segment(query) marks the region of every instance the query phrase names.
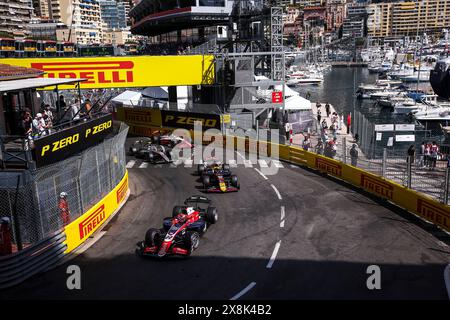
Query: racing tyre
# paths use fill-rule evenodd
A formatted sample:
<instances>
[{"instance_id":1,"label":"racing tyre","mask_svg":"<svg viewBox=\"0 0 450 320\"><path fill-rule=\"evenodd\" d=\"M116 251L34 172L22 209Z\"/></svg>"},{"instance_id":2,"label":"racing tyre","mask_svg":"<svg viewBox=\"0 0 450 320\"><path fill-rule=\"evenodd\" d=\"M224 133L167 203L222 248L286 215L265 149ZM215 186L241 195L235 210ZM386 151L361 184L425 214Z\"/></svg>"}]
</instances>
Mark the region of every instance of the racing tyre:
<instances>
[{"instance_id":1,"label":"racing tyre","mask_svg":"<svg viewBox=\"0 0 450 320\"><path fill-rule=\"evenodd\" d=\"M155 158L154 154L151 152L149 153L148 153L147 157L147 161L152 163L153 161L154 163Z\"/></svg>"},{"instance_id":2,"label":"racing tyre","mask_svg":"<svg viewBox=\"0 0 450 320\"><path fill-rule=\"evenodd\" d=\"M231 178L231 185L234 187L239 188L239 186L238 177L236 175L232 175Z\"/></svg>"},{"instance_id":3,"label":"racing tyre","mask_svg":"<svg viewBox=\"0 0 450 320\"><path fill-rule=\"evenodd\" d=\"M197 171L199 175L201 175L205 169L205 166L203 164L199 164L197 167Z\"/></svg>"},{"instance_id":4,"label":"racing tyre","mask_svg":"<svg viewBox=\"0 0 450 320\"><path fill-rule=\"evenodd\" d=\"M210 177L208 176L203 176L203 186L205 190L210 186Z\"/></svg>"},{"instance_id":5,"label":"racing tyre","mask_svg":"<svg viewBox=\"0 0 450 320\"><path fill-rule=\"evenodd\" d=\"M198 248L200 240L200 236L199 233L194 231L195 232L186 232L183 239L184 246L185 246L188 251L189 249L189 255L193 253L192 252Z\"/></svg>"},{"instance_id":6,"label":"racing tyre","mask_svg":"<svg viewBox=\"0 0 450 320\"><path fill-rule=\"evenodd\" d=\"M159 245L161 241L161 234L160 230L152 228L148 229L145 235L145 245L150 247Z\"/></svg>"},{"instance_id":7,"label":"racing tyre","mask_svg":"<svg viewBox=\"0 0 450 320\"><path fill-rule=\"evenodd\" d=\"M160 140L161 140L159 136L153 136L152 138L152 142L155 144L160 144Z\"/></svg>"},{"instance_id":8,"label":"racing tyre","mask_svg":"<svg viewBox=\"0 0 450 320\"><path fill-rule=\"evenodd\" d=\"M184 206L175 206L173 209L172 216L173 218L177 216L179 214L183 212L181 211L187 207Z\"/></svg>"},{"instance_id":9,"label":"racing tyre","mask_svg":"<svg viewBox=\"0 0 450 320\"><path fill-rule=\"evenodd\" d=\"M209 223L211 224L215 224L218 220L218 216L217 209L214 207L208 207L205 217L205 220Z\"/></svg>"}]
</instances>

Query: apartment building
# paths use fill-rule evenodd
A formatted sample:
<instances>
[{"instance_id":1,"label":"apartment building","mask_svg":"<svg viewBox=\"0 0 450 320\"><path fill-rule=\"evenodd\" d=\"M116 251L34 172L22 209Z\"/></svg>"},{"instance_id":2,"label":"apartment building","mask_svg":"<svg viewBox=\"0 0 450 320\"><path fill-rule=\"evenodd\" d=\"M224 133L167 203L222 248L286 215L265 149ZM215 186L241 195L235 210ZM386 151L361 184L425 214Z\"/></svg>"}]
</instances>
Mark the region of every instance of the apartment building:
<instances>
[{"instance_id":1,"label":"apartment building","mask_svg":"<svg viewBox=\"0 0 450 320\"><path fill-rule=\"evenodd\" d=\"M345 18L342 27L342 35L345 37L349 36L358 37L363 37L365 36L364 32L366 20L368 13L366 4L351 4L347 6L347 18Z\"/></svg>"},{"instance_id":2,"label":"apartment building","mask_svg":"<svg viewBox=\"0 0 450 320\"><path fill-rule=\"evenodd\" d=\"M127 27L127 14L124 2L115 0L98 0L100 6L102 19L108 29L123 29Z\"/></svg>"},{"instance_id":3,"label":"apartment building","mask_svg":"<svg viewBox=\"0 0 450 320\"><path fill-rule=\"evenodd\" d=\"M375 38L380 37L387 37L391 35L392 13L392 3L379 3L377 4L371 4L367 7L369 12L367 23L367 29L368 35Z\"/></svg>"},{"instance_id":4,"label":"apartment building","mask_svg":"<svg viewBox=\"0 0 450 320\"><path fill-rule=\"evenodd\" d=\"M59 21L61 17L60 10L59 0L31 0L32 5L34 9L34 14L36 17L46 21L52 20L53 21Z\"/></svg>"},{"instance_id":5,"label":"apartment building","mask_svg":"<svg viewBox=\"0 0 450 320\"><path fill-rule=\"evenodd\" d=\"M30 22L33 12L33 8L30 4L28 0L0 0L0 32L4 34L13 37L22 37L28 35L29 33L25 26Z\"/></svg>"},{"instance_id":6,"label":"apartment building","mask_svg":"<svg viewBox=\"0 0 450 320\"><path fill-rule=\"evenodd\" d=\"M103 36L103 22L101 18L101 11L99 2L96 0L58 0L61 10L61 17L60 21L68 27L68 30L62 31L67 38L66 41L76 42L82 44L98 44L102 42Z\"/></svg>"},{"instance_id":7,"label":"apartment building","mask_svg":"<svg viewBox=\"0 0 450 320\"><path fill-rule=\"evenodd\" d=\"M450 0L426 0L420 1L397 2L392 4L392 15L391 36L412 36L425 33L438 33L450 25Z\"/></svg>"}]
</instances>

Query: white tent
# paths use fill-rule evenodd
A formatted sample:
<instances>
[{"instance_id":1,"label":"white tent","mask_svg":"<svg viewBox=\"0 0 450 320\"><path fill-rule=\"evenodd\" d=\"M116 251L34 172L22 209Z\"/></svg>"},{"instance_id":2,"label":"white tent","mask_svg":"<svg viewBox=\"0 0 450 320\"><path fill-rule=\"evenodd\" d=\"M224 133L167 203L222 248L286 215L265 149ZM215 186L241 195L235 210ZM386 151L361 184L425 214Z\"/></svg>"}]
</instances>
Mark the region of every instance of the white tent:
<instances>
[{"instance_id":1,"label":"white tent","mask_svg":"<svg viewBox=\"0 0 450 320\"><path fill-rule=\"evenodd\" d=\"M141 97L141 93L139 92L127 90L114 98L111 101L124 104L125 105L130 105L134 106L138 105L139 101Z\"/></svg>"},{"instance_id":2,"label":"white tent","mask_svg":"<svg viewBox=\"0 0 450 320\"><path fill-rule=\"evenodd\" d=\"M284 85L285 89L285 98L287 98L293 96L299 96L299 92L296 91L292 89L286 85ZM279 85L275 85L274 88L277 91L282 91L282 86L281 84Z\"/></svg>"},{"instance_id":3,"label":"white tent","mask_svg":"<svg viewBox=\"0 0 450 320\"><path fill-rule=\"evenodd\" d=\"M294 95L285 99L285 110L290 110L303 111L312 110L310 100L308 100L298 95Z\"/></svg>"}]
</instances>

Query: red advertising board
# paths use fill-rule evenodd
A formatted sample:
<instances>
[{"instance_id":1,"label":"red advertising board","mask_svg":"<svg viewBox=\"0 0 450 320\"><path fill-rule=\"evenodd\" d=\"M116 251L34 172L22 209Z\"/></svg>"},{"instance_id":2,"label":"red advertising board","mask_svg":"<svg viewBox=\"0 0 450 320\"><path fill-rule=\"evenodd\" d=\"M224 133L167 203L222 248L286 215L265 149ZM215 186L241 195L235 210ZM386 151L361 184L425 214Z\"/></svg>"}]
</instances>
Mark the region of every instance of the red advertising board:
<instances>
[{"instance_id":1,"label":"red advertising board","mask_svg":"<svg viewBox=\"0 0 450 320\"><path fill-rule=\"evenodd\" d=\"M274 91L273 93L272 91L272 103L282 103L283 101L283 99L282 92L278 91Z\"/></svg>"}]
</instances>

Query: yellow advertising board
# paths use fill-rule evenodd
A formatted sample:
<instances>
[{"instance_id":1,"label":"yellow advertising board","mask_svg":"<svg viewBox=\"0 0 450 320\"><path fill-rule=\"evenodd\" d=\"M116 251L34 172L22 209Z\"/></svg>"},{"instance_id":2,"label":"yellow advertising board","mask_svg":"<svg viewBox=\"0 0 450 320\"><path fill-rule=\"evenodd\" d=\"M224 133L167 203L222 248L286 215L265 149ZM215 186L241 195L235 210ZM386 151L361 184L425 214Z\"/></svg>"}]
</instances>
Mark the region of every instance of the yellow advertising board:
<instances>
[{"instance_id":1,"label":"yellow advertising board","mask_svg":"<svg viewBox=\"0 0 450 320\"><path fill-rule=\"evenodd\" d=\"M131 126L152 127L161 127L162 120L161 119L161 112L159 109L141 108L117 108L117 119L126 123Z\"/></svg>"},{"instance_id":2,"label":"yellow advertising board","mask_svg":"<svg viewBox=\"0 0 450 320\"><path fill-rule=\"evenodd\" d=\"M118 209L125 199L128 191L128 172L126 171L124 176L119 184L107 195L94 206L78 218L65 227L66 240L67 248L65 252L66 254L70 252L80 245L86 240L107 221L108 218Z\"/></svg>"},{"instance_id":3,"label":"yellow advertising board","mask_svg":"<svg viewBox=\"0 0 450 320\"><path fill-rule=\"evenodd\" d=\"M45 72L44 77L55 78L84 78L88 80L81 83L81 89L104 88L118 88L160 86L174 86L193 85L212 84L214 80L214 57L210 55L185 55L180 56L134 56L112 57L94 57L46 58L14 58L2 59L2 63L17 66L39 69ZM61 89L73 89L73 86L60 86Z\"/></svg>"}]
</instances>

